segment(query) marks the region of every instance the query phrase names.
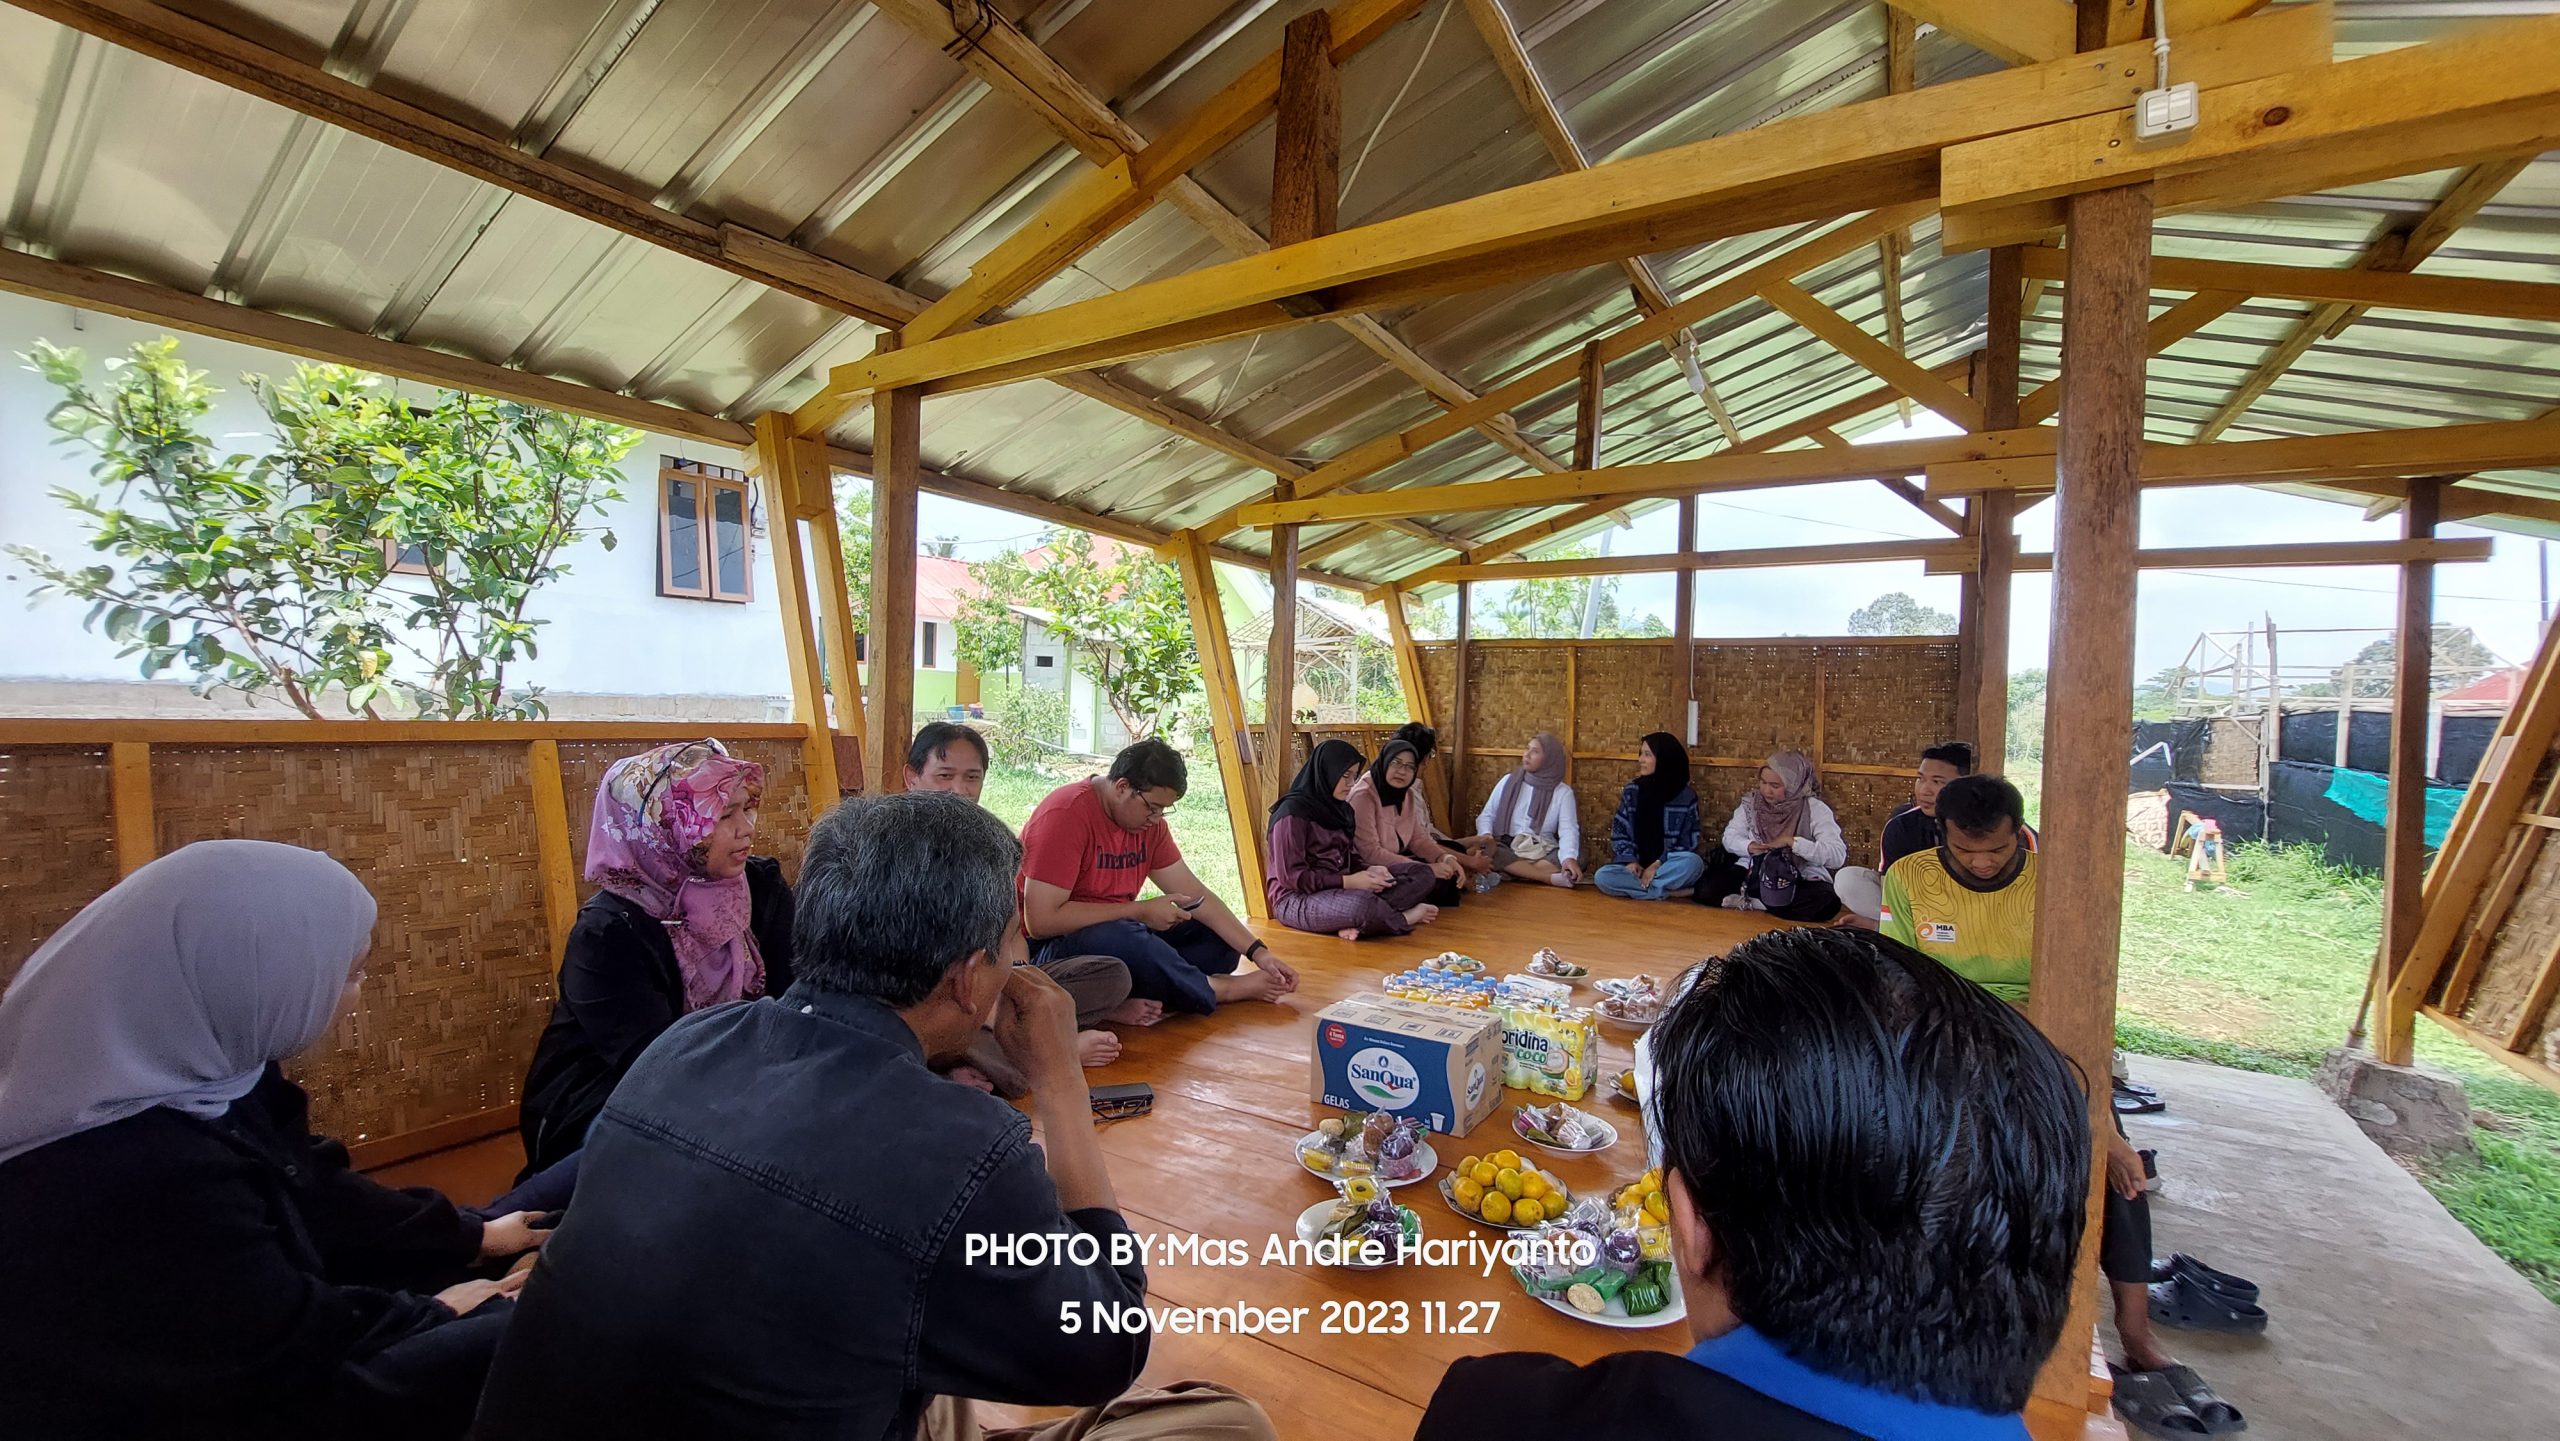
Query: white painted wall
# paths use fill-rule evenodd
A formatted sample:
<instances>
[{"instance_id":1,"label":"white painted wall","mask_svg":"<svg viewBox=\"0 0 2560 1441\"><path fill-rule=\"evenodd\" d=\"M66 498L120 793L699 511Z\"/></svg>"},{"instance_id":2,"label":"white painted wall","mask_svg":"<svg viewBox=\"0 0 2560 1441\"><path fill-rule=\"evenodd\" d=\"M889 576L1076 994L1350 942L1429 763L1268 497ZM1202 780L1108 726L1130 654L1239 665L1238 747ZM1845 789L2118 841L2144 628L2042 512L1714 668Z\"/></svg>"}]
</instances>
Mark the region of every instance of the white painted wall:
<instances>
[{"instance_id":1,"label":"white painted wall","mask_svg":"<svg viewBox=\"0 0 2560 1441\"><path fill-rule=\"evenodd\" d=\"M657 593L657 474L662 455L736 466L739 456L726 446L648 434L625 460L625 498L603 514L619 543L611 552L592 537L562 555L570 573L536 594L540 657L510 668L509 678L565 694L785 697L789 686L767 537L757 536L752 602L742 604L659 597ZM56 445L44 418L59 394L18 359L39 338L85 350L93 367L163 329L9 294L0 296L0 475L0 540L36 547L65 562L90 556L78 517L49 496L55 486L86 487L90 454ZM129 681L139 677L133 660L116 658L117 645L81 627L86 605L54 597L28 602L31 578L19 562L0 556L0 680ZM290 373L294 356L183 334L179 353L223 389L208 426L218 441L246 451L263 443L267 424L240 376Z\"/></svg>"}]
</instances>

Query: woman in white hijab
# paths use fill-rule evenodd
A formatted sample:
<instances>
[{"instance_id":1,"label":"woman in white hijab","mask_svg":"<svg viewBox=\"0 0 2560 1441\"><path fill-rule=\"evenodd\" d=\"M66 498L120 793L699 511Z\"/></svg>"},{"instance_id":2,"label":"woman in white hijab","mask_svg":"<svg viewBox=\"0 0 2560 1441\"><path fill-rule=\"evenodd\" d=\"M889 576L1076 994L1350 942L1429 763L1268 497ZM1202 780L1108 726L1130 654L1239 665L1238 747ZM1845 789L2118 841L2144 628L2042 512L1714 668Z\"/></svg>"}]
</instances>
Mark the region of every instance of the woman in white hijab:
<instances>
[{"instance_id":1,"label":"woman in white hijab","mask_svg":"<svg viewBox=\"0 0 2560 1441\"><path fill-rule=\"evenodd\" d=\"M377 908L363 885L335 859L288 845L228 839L193 844L142 868L80 912L29 959L0 1000L0 1392L13 1436L461 1436L521 1273L498 1281L471 1277L539 1244L545 1233L525 1211L479 1220L431 1191L388 1189L349 1169L346 1150L307 1131L307 1096L276 1065L324 1037L347 1000L370 944Z\"/></svg>"}]
</instances>

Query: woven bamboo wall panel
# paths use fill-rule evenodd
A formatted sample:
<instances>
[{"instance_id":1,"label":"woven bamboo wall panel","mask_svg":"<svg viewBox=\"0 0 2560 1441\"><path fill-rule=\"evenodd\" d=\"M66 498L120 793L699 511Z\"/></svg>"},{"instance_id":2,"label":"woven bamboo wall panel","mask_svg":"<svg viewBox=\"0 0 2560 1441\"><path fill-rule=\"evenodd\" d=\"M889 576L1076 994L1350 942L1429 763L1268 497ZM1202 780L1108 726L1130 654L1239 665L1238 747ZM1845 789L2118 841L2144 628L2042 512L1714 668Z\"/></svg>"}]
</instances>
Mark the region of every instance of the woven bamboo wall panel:
<instances>
[{"instance_id":1,"label":"woven bamboo wall panel","mask_svg":"<svg viewBox=\"0 0 2560 1441\"><path fill-rule=\"evenodd\" d=\"M5 988L27 956L117 879L111 819L111 786L105 748L0 750L0 990Z\"/></svg>"},{"instance_id":2,"label":"woven bamboo wall panel","mask_svg":"<svg viewBox=\"0 0 2560 1441\"><path fill-rule=\"evenodd\" d=\"M2463 1017L2479 1030L2504 1039L2514 1027L2542 966L2560 942L2560 846L2545 844L2490 947L2463 1011ZM2525 1049L2528 1054L2539 1054L2530 1044Z\"/></svg>"},{"instance_id":3,"label":"woven bamboo wall panel","mask_svg":"<svg viewBox=\"0 0 2560 1441\"><path fill-rule=\"evenodd\" d=\"M1699 798L1704 846L1720 845L1723 830L1746 791L1757 783L1758 768L1695 766L1691 783Z\"/></svg>"},{"instance_id":4,"label":"woven bamboo wall panel","mask_svg":"<svg viewBox=\"0 0 2560 1441\"><path fill-rule=\"evenodd\" d=\"M1444 829L1457 836L1473 834L1476 830L1476 822L1490 801L1494 787L1517 766L1516 758L1498 757L1471 754L1467 759L1460 791L1459 813L1447 819Z\"/></svg>"},{"instance_id":5,"label":"woven bamboo wall panel","mask_svg":"<svg viewBox=\"0 0 2560 1441\"><path fill-rule=\"evenodd\" d=\"M1582 827L1582 852L1586 874L1613 859L1610 847L1611 828L1623 788L1635 778L1635 765L1628 761L1584 759L1575 762L1571 777Z\"/></svg>"},{"instance_id":6,"label":"woven bamboo wall panel","mask_svg":"<svg viewBox=\"0 0 2560 1441\"><path fill-rule=\"evenodd\" d=\"M1614 641L1575 646L1574 715L1576 734L1568 738L1575 752L1633 756L1642 735L1658 731L1680 734L1685 730L1685 697L1682 693L1674 642Z\"/></svg>"},{"instance_id":7,"label":"woven bamboo wall panel","mask_svg":"<svg viewBox=\"0 0 2560 1441\"><path fill-rule=\"evenodd\" d=\"M800 742L750 740L725 743L734 757L765 766L765 789L753 851L780 859L785 877L795 881L812 818ZM604 774L614 761L649 748L626 742L561 742L559 747L569 835L582 897L592 890L584 881L586 848L594 801Z\"/></svg>"},{"instance_id":8,"label":"woven bamboo wall panel","mask_svg":"<svg viewBox=\"0 0 2560 1441\"><path fill-rule=\"evenodd\" d=\"M1828 773L1821 778L1821 794L1835 813L1847 845L1848 864L1872 867L1878 858L1884 824L1893 812L1911 801L1912 782L1905 777Z\"/></svg>"},{"instance_id":9,"label":"woven bamboo wall panel","mask_svg":"<svg viewBox=\"0 0 2560 1441\"><path fill-rule=\"evenodd\" d=\"M1959 667L1958 647L1951 642L1940 645L1859 646L1853 643L1822 646L1824 722L1824 761L1828 764L1915 766L1920 750L1951 737Z\"/></svg>"},{"instance_id":10,"label":"woven bamboo wall panel","mask_svg":"<svg viewBox=\"0 0 2560 1441\"><path fill-rule=\"evenodd\" d=\"M1428 705L1434 724L1446 739L1455 716L1457 699L1457 648L1454 643L1416 644Z\"/></svg>"},{"instance_id":11,"label":"woven bamboo wall panel","mask_svg":"<svg viewBox=\"0 0 2560 1441\"><path fill-rule=\"evenodd\" d=\"M1468 747L1519 750L1539 731L1553 731L1561 736L1567 728L1569 705L1566 648L1542 645L1493 642L1472 644L1469 657L1467 735Z\"/></svg>"},{"instance_id":12,"label":"woven bamboo wall panel","mask_svg":"<svg viewBox=\"0 0 2560 1441\"><path fill-rule=\"evenodd\" d=\"M313 1093L315 1128L351 1141L415 1131L513 1103L551 999L554 966L539 901L528 759L521 743L385 745L154 746L153 771L157 842L163 854L197 840L229 836L273 840L324 850L344 863L371 889L381 909L357 1014L293 1066L296 1078Z\"/></svg>"},{"instance_id":13,"label":"woven bamboo wall panel","mask_svg":"<svg viewBox=\"0 0 2560 1441\"><path fill-rule=\"evenodd\" d=\"M1698 754L1757 759L1780 749L1813 749L1815 737L1818 649L1811 646L1771 646L1709 642L1695 646L1695 681L1700 707Z\"/></svg>"}]
</instances>

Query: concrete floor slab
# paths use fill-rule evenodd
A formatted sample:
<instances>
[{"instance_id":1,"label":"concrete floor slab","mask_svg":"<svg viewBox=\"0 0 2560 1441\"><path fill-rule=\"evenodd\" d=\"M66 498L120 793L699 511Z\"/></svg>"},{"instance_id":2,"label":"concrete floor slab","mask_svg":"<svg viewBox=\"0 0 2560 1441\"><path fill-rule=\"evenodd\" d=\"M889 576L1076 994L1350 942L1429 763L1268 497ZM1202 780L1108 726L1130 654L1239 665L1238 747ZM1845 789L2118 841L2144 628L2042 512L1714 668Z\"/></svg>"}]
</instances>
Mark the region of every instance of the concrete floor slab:
<instances>
[{"instance_id":1,"label":"concrete floor slab","mask_svg":"<svg viewBox=\"0 0 2560 1441\"><path fill-rule=\"evenodd\" d=\"M2560 1435L2560 1310L2491 1252L2307 1081L2134 1055L2131 1074L2162 1091L2168 1111L2126 1121L2135 1146L2158 1150L2160 1179L2153 1194L2154 1243L2159 1255L2181 1250L2260 1283L2272 1322L2263 1337L2230 1337L2161 1329L2162 1340L2248 1416L2254 1441L2356 1441L2407 1436L2432 1441L2508 1441Z\"/></svg>"}]
</instances>

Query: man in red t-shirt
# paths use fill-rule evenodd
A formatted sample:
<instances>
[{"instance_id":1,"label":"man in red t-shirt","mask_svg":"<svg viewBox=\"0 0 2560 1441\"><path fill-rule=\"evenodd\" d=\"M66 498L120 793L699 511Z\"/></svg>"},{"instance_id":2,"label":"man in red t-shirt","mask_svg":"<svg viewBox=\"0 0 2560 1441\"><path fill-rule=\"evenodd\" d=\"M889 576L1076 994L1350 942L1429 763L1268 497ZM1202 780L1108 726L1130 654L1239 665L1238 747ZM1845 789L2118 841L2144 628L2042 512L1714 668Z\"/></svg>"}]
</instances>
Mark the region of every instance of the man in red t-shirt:
<instances>
[{"instance_id":1,"label":"man in red t-shirt","mask_svg":"<svg viewBox=\"0 0 2560 1441\"><path fill-rule=\"evenodd\" d=\"M1205 887L1185 864L1162 816L1187 788L1187 770L1180 754L1161 741L1146 740L1120 751L1105 777L1071 783L1046 796L1023 825L1022 891L1026 929L1035 940L1037 962L1056 956L1106 955L1127 964L1135 998L1159 1001L1169 1010L1206 1014L1227 1000L1275 1000L1296 990L1296 973ZM1162 894L1142 902L1138 894L1150 879ZM1254 969L1239 973L1240 958L1254 962Z\"/></svg>"}]
</instances>

